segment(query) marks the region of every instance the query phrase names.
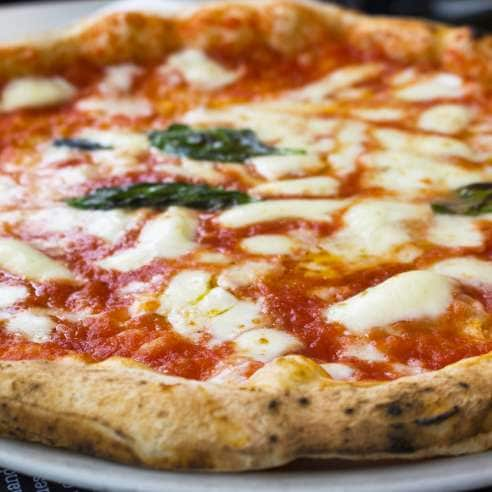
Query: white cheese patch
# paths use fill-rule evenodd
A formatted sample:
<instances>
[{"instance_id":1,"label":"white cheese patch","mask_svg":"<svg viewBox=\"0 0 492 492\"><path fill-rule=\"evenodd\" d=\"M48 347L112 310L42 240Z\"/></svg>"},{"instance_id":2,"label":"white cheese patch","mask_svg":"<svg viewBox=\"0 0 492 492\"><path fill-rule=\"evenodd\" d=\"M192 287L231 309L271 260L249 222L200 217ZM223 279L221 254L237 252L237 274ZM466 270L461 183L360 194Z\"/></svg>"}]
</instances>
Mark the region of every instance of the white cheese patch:
<instances>
[{"instance_id":1,"label":"white cheese patch","mask_svg":"<svg viewBox=\"0 0 492 492\"><path fill-rule=\"evenodd\" d=\"M335 211L342 206L345 202L341 200L330 200L314 199L310 200L294 199L287 199L285 200L270 200L237 206L221 213L218 217L219 224L226 227L235 228L243 227L257 223L285 219L302 219L310 221L331 222L330 213Z\"/></svg>"},{"instance_id":2,"label":"white cheese patch","mask_svg":"<svg viewBox=\"0 0 492 492\"><path fill-rule=\"evenodd\" d=\"M289 98L313 101L321 101L328 96L332 95L336 91L373 79L381 73L383 67L379 64L371 63L365 64L351 65L338 69L330 73L321 79L310 84L305 85L301 88L289 92Z\"/></svg>"},{"instance_id":3,"label":"white cheese patch","mask_svg":"<svg viewBox=\"0 0 492 492\"><path fill-rule=\"evenodd\" d=\"M116 65L106 67L104 77L99 84L99 90L104 94L115 96L115 94L129 92L136 77L142 73L142 68L141 68L134 64L128 63Z\"/></svg>"},{"instance_id":4,"label":"white cheese patch","mask_svg":"<svg viewBox=\"0 0 492 492\"><path fill-rule=\"evenodd\" d=\"M443 104L439 105L436 105L428 109L421 114L418 120L418 127L423 130L427 131L450 134L458 133L464 130L469 125L473 115L471 109L464 105L452 104Z\"/></svg>"},{"instance_id":5,"label":"white cheese patch","mask_svg":"<svg viewBox=\"0 0 492 492\"><path fill-rule=\"evenodd\" d=\"M21 277L40 282L54 280L73 280L74 276L68 269L59 262L54 260L35 249L26 243L15 239L7 238L0 238L0 268Z\"/></svg>"},{"instance_id":6,"label":"white cheese patch","mask_svg":"<svg viewBox=\"0 0 492 492\"><path fill-rule=\"evenodd\" d=\"M16 285L0 284L0 308L5 308L11 306L21 300L28 296L29 293L26 287L21 285Z\"/></svg>"},{"instance_id":7,"label":"white cheese patch","mask_svg":"<svg viewBox=\"0 0 492 492\"><path fill-rule=\"evenodd\" d=\"M197 303L197 310L205 315L212 316L223 313L234 306L237 302L235 296L222 287L214 287Z\"/></svg>"},{"instance_id":8,"label":"white cheese patch","mask_svg":"<svg viewBox=\"0 0 492 492\"><path fill-rule=\"evenodd\" d=\"M467 184L487 180L486 174L482 171L466 169L449 163L436 157L423 156L401 151L382 151L368 153L360 158L367 167L373 168L373 172L367 172L363 179L365 185L380 187L393 191L413 195L426 190L432 189L445 190L454 189Z\"/></svg>"},{"instance_id":9,"label":"white cheese patch","mask_svg":"<svg viewBox=\"0 0 492 492\"><path fill-rule=\"evenodd\" d=\"M443 275L456 279L463 283L478 287L488 286L492 285L492 262L482 260L472 257L463 257L459 258L452 258L438 262L431 266L431 270Z\"/></svg>"},{"instance_id":10,"label":"white cheese patch","mask_svg":"<svg viewBox=\"0 0 492 492\"><path fill-rule=\"evenodd\" d=\"M260 307L253 302L240 300L222 286L211 288L211 273L200 270L191 270L178 273L172 280L160 299L159 313L165 315L175 331L184 336L190 337L208 331L212 336L212 344L226 340L231 340L243 331L257 326L261 320Z\"/></svg>"},{"instance_id":11,"label":"white cheese patch","mask_svg":"<svg viewBox=\"0 0 492 492\"><path fill-rule=\"evenodd\" d=\"M26 108L33 108L56 105L63 103L69 100L75 95L76 89L68 82L62 78L58 77L49 78L47 77L24 77L12 80L3 89L0 101L0 111L9 111Z\"/></svg>"},{"instance_id":12,"label":"white cheese patch","mask_svg":"<svg viewBox=\"0 0 492 492\"><path fill-rule=\"evenodd\" d=\"M342 120L337 124L336 133L336 150L328 156L329 162L337 174L341 176L345 176L355 171L357 164L357 160L364 148L364 144L366 140L368 127L367 123L350 120Z\"/></svg>"},{"instance_id":13,"label":"white cheese patch","mask_svg":"<svg viewBox=\"0 0 492 492\"><path fill-rule=\"evenodd\" d=\"M405 113L402 109L394 108L390 108L381 107L377 108L357 108L351 110L351 115L358 118L370 121L380 122L393 121L397 121L405 118Z\"/></svg>"},{"instance_id":14,"label":"white cheese patch","mask_svg":"<svg viewBox=\"0 0 492 492\"><path fill-rule=\"evenodd\" d=\"M465 143L453 138L440 136L412 133L398 130L386 129L374 129L372 134L384 148L391 150L400 151L433 156L452 156L461 157L469 159L473 158L471 150Z\"/></svg>"},{"instance_id":15,"label":"white cheese patch","mask_svg":"<svg viewBox=\"0 0 492 492\"><path fill-rule=\"evenodd\" d=\"M204 161L197 161L186 158L181 158L181 165L163 163L165 164L156 164L154 167L155 170L176 176L179 176L191 179L195 179L200 178L208 183L217 184L224 182L224 175L217 171L213 163Z\"/></svg>"},{"instance_id":16,"label":"white cheese patch","mask_svg":"<svg viewBox=\"0 0 492 492\"><path fill-rule=\"evenodd\" d=\"M98 262L99 266L106 269L112 269L122 271L129 271L137 269L149 263L157 258L176 258L190 252L196 248L196 244L193 240L196 227L196 218L192 211L175 207L170 207L167 212L160 214L155 218L148 221L143 227L135 246L118 252Z\"/></svg>"},{"instance_id":17,"label":"white cheese patch","mask_svg":"<svg viewBox=\"0 0 492 492\"><path fill-rule=\"evenodd\" d=\"M231 258L228 256L222 253L211 251L205 251L198 253L195 257L198 262L206 264L227 264L231 262Z\"/></svg>"},{"instance_id":18,"label":"white cheese patch","mask_svg":"<svg viewBox=\"0 0 492 492\"><path fill-rule=\"evenodd\" d=\"M374 344L370 343L354 343L343 349L341 353L344 357L351 358L355 358L361 360L373 362L383 362L387 360L387 356L379 350L377 348Z\"/></svg>"},{"instance_id":19,"label":"white cheese patch","mask_svg":"<svg viewBox=\"0 0 492 492\"><path fill-rule=\"evenodd\" d=\"M56 207L29 212L26 221L28 225L36 230L46 232L65 233L79 229L83 232L100 238L108 241L115 242L121 238L124 234L136 221L136 215L120 210L107 210L103 211L91 210L79 210L68 207Z\"/></svg>"},{"instance_id":20,"label":"white cheese patch","mask_svg":"<svg viewBox=\"0 0 492 492\"><path fill-rule=\"evenodd\" d=\"M21 200L24 194L24 191L21 186L18 186L16 182L11 178L7 176L0 176L0 206L5 206L14 205L20 200Z\"/></svg>"},{"instance_id":21,"label":"white cheese patch","mask_svg":"<svg viewBox=\"0 0 492 492\"><path fill-rule=\"evenodd\" d=\"M432 224L427 232L427 239L432 243L451 248L472 247L480 247L482 244L483 236L476 223L475 219L468 217L464 217L448 215L434 215Z\"/></svg>"},{"instance_id":22,"label":"white cheese patch","mask_svg":"<svg viewBox=\"0 0 492 492\"><path fill-rule=\"evenodd\" d=\"M354 369L347 364L339 363L326 363L320 365L333 379L338 380L348 380L354 377L355 373Z\"/></svg>"},{"instance_id":23,"label":"white cheese patch","mask_svg":"<svg viewBox=\"0 0 492 492\"><path fill-rule=\"evenodd\" d=\"M301 175L312 172L319 171L324 165L320 158L316 155L304 154L306 155L274 155L254 157L249 159L249 162L253 164L257 172L268 180L275 180L290 175Z\"/></svg>"},{"instance_id":24,"label":"white cheese patch","mask_svg":"<svg viewBox=\"0 0 492 492\"><path fill-rule=\"evenodd\" d=\"M78 133L77 137L91 141L106 146L114 147L114 150L128 152L137 155L149 150L149 144L147 136L144 134L121 130L102 130L90 128L85 128ZM94 157L96 157L102 152L107 152L105 151L99 150L93 153Z\"/></svg>"},{"instance_id":25,"label":"white cheese patch","mask_svg":"<svg viewBox=\"0 0 492 492\"><path fill-rule=\"evenodd\" d=\"M452 301L454 285L453 281L442 275L427 271L410 271L399 274L344 301L334 304L325 310L325 317L328 322L340 323L349 331L355 334L366 334L371 328L380 327L385 327L399 321L427 318L435 318L443 314Z\"/></svg>"},{"instance_id":26,"label":"white cheese patch","mask_svg":"<svg viewBox=\"0 0 492 492\"><path fill-rule=\"evenodd\" d=\"M208 330L216 341L225 341L234 339L239 334L244 331L248 330L262 324L261 308L256 303L249 301L242 301L238 300L231 308L211 318L208 326Z\"/></svg>"},{"instance_id":27,"label":"white cheese patch","mask_svg":"<svg viewBox=\"0 0 492 492\"><path fill-rule=\"evenodd\" d=\"M242 249L252 254L265 255L279 255L291 253L298 245L296 241L287 236L279 234L260 234L243 239L240 244Z\"/></svg>"},{"instance_id":28,"label":"white cheese patch","mask_svg":"<svg viewBox=\"0 0 492 492\"><path fill-rule=\"evenodd\" d=\"M93 113L100 113L109 116L125 116L131 118L148 117L154 112L151 104L147 99L139 97L100 98L94 97L89 97L91 98L82 99L77 102L76 107L79 111Z\"/></svg>"},{"instance_id":29,"label":"white cheese patch","mask_svg":"<svg viewBox=\"0 0 492 492\"><path fill-rule=\"evenodd\" d=\"M263 362L267 362L286 353L295 351L302 348L302 343L294 336L279 330L268 328L259 328L247 331L236 338L234 342L236 347L237 352L241 355Z\"/></svg>"},{"instance_id":30,"label":"white cheese patch","mask_svg":"<svg viewBox=\"0 0 492 492\"><path fill-rule=\"evenodd\" d=\"M11 314L2 313L2 317L6 319L6 329L8 332L20 335L32 342L39 343L49 342L51 333L55 325L52 319L48 316L27 311L22 311Z\"/></svg>"},{"instance_id":31,"label":"white cheese patch","mask_svg":"<svg viewBox=\"0 0 492 492\"><path fill-rule=\"evenodd\" d=\"M416 82L399 89L396 93L396 97L406 101L421 102L430 101L436 99L454 99L463 97L465 93L463 81L459 76L449 73L442 73L430 77L424 80L420 80Z\"/></svg>"},{"instance_id":32,"label":"white cheese patch","mask_svg":"<svg viewBox=\"0 0 492 492\"><path fill-rule=\"evenodd\" d=\"M240 72L236 70L231 70L226 68L206 55L203 51L190 48L171 55L168 59L165 65L161 67L161 71L165 73L169 68L178 71L189 84L195 87L206 90L214 90L228 85L237 80L240 76Z\"/></svg>"},{"instance_id":33,"label":"white cheese patch","mask_svg":"<svg viewBox=\"0 0 492 492\"><path fill-rule=\"evenodd\" d=\"M217 279L217 283L221 288L234 290L239 287L253 285L270 273L275 270L276 266L270 262L260 261L248 261L232 266L222 271Z\"/></svg>"},{"instance_id":34,"label":"white cheese patch","mask_svg":"<svg viewBox=\"0 0 492 492\"><path fill-rule=\"evenodd\" d=\"M337 180L328 176L317 176L313 177L275 181L258 185L249 190L251 194L262 196L324 196L333 196L338 192L339 184Z\"/></svg>"},{"instance_id":35,"label":"white cheese patch","mask_svg":"<svg viewBox=\"0 0 492 492\"><path fill-rule=\"evenodd\" d=\"M41 167L48 167L54 164L57 164L69 160L73 158L77 155L77 150L66 147L57 147L51 144L51 140L47 145L43 145L39 150L40 155L41 159L40 164Z\"/></svg>"},{"instance_id":36,"label":"white cheese patch","mask_svg":"<svg viewBox=\"0 0 492 492\"><path fill-rule=\"evenodd\" d=\"M200 270L186 270L174 276L160 299L161 308L160 312L166 313L174 309L179 309L196 302L199 298L203 297L210 287L211 275L209 272Z\"/></svg>"},{"instance_id":37,"label":"white cheese patch","mask_svg":"<svg viewBox=\"0 0 492 492\"><path fill-rule=\"evenodd\" d=\"M352 206L343 216L344 225L340 230L320 243L322 248L348 261L352 261L369 257L383 257L395 251L399 247L412 240L411 235L407 228L407 223L430 216L430 210L424 205L416 205L387 200L377 200L369 199Z\"/></svg>"}]
</instances>

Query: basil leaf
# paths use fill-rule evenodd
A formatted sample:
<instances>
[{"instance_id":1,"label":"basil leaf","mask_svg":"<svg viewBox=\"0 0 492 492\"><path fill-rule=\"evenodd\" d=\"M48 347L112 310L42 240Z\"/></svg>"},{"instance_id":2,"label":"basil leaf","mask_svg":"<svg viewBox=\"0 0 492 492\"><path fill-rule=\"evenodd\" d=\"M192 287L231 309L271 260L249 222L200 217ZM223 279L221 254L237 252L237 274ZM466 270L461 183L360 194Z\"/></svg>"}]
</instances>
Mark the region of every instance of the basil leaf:
<instances>
[{"instance_id":1,"label":"basil leaf","mask_svg":"<svg viewBox=\"0 0 492 492\"><path fill-rule=\"evenodd\" d=\"M114 147L97 143L86 139L80 138L61 138L59 139L55 139L53 143L54 147L67 147L79 150L87 151L104 150L110 150Z\"/></svg>"},{"instance_id":2,"label":"basil leaf","mask_svg":"<svg viewBox=\"0 0 492 492\"><path fill-rule=\"evenodd\" d=\"M261 142L253 131L249 129L216 128L212 129L193 129L186 125L174 124L165 130L156 130L149 133L148 137L151 145L169 154L189 157L196 160L205 160L223 162L237 162L242 163L250 157L279 154L304 154L304 150L294 149L279 149Z\"/></svg>"},{"instance_id":3,"label":"basil leaf","mask_svg":"<svg viewBox=\"0 0 492 492\"><path fill-rule=\"evenodd\" d=\"M107 210L117 208L133 208L148 207L160 209L173 205L177 205L196 209L213 211L222 209L230 206L252 202L253 198L246 194L238 191L232 191L219 188L214 188L207 185L200 185L184 183L156 183L143 183L122 187L111 187L99 188L85 196L67 200L67 204L73 207L83 209L94 209Z\"/></svg>"},{"instance_id":4,"label":"basil leaf","mask_svg":"<svg viewBox=\"0 0 492 492\"><path fill-rule=\"evenodd\" d=\"M492 212L492 182L483 182L463 186L455 190L449 200L443 201L438 201L431 204L432 210L437 213L442 214L450 214L474 216L487 213Z\"/></svg>"}]
</instances>

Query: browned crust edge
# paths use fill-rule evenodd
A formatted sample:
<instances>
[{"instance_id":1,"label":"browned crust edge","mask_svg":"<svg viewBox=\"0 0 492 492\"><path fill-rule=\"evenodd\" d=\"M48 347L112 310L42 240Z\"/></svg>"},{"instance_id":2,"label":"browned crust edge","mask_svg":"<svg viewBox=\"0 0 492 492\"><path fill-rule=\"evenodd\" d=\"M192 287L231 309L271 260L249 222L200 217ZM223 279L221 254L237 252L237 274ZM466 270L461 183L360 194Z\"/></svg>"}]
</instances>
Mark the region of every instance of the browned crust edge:
<instances>
[{"instance_id":1,"label":"browned crust edge","mask_svg":"<svg viewBox=\"0 0 492 492\"><path fill-rule=\"evenodd\" d=\"M0 362L0 434L79 451L101 457L158 468L241 470L278 466L299 457L314 456L356 459L415 458L476 452L492 447L492 355L462 361L439 371L380 384L339 383L332 381L316 363L299 356L285 356L263 367L242 387L179 380L156 374L128 360L114 358L100 364L86 364L77 360ZM463 74L488 83L492 78L492 38L474 39L471 30L415 20L371 18L332 6L289 0L271 0L264 2L226 2L203 7L189 15L167 17L140 12L114 13L95 20L52 40L0 47L0 80L23 74L53 72L73 62L112 63L128 60L148 62L184 45L207 47L221 46L239 54L259 42L287 55L308 48L322 38L343 38L364 55L379 55L406 63L418 62Z\"/></svg>"}]
</instances>

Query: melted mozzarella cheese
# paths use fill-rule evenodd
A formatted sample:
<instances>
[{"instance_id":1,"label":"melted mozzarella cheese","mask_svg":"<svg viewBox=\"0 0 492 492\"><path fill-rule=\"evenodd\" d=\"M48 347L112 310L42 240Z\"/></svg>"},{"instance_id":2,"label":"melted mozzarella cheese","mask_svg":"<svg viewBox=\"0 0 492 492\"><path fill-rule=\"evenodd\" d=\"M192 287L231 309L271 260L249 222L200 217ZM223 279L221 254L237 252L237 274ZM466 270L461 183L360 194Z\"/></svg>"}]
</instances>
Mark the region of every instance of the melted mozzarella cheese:
<instances>
[{"instance_id":1,"label":"melted mozzarella cheese","mask_svg":"<svg viewBox=\"0 0 492 492\"><path fill-rule=\"evenodd\" d=\"M297 243L287 236L278 234L263 234L249 237L242 240L240 244L242 249L252 254L267 255L287 254L293 251L297 247Z\"/></svg>"},{"instance_id":2,"label":"melted mozzarella cheese","mask_svg":"<svg viewBox=\"0 0 492 492\"><path fill-rule=\"evenodd\" d=\"M196 226L196 216L189 210L172 207L166 212L147 222L140 233L137 243L134 247L118 252L98 262L101 268L123 271L135 270L149 263L157 258L176 258L190 252L196 248L196 244L193 240Z\"/></svg>"},{"instance_id":3,"label":"melted mozzarella cheese","mask_svg":"<svg viewBox=\"0 0 492 492\"><path fill-rule=\"evenodd\" d=\"M462 79L458 75L447 73L442 73L433 76L425 80L421 80L406 86L400 89L396 92L396 96L400 99L407 101L423 102L438 99L454 99L463 97L465 93Z\"/></svg>"},{"instance_id":4,"label":"melted mozzarella cheese","mask_svg":"<svg viewBox=\"0 0 492 492\"><path fill-rule=\"evenodd\" d=\"M170 56L165 64L161 69L164 73L169 69L177 70L190 85L207 90L214 90L228 85L235 81L240 77L240 73L236 70L229 70L209 57L202 51L195 49L186 49Z\"/></svg>"},{"instance_id":5,"label":"melted mozzarella cheese","mask_svg":"<svg viewBox=\"0 0 492 492\"><path fill-rule=\"evenodd\" d=\"M466 106L454 104L444 104L440 105L436 105L428 109L421 114L418 121L418 127L423 130L427 131L450 134L454 134L463 131L469 124L472 118L472 111Z\"/></svg>"},{"instance_id":6,"label":"melted mozzarella cheese","mask_svg":"<svg viewBox=\"0 0 492 492\"><path fill-rule=\"evenodd\" d=\"M409 271L394 276L374 287L369 288L353 297L333 305L326 309L325 314L327 321L341 324L349 331L355 334L366 334L371 328L380 327L385 327L399 321L427 318L435 318L443 314L452 301L454 283L446 277L432 272L424 271Z\"/></svg>"},{"instance_id":7,"label":"melted mozzarella cheese","mask_svg":"<svg viewBox=\"0 0 492 492\"><path fill-rule=\"evenodd\" d=\"M456 279L464 283L477 287L489 286L492 285L492 262L486 261L471 257L463 257L459 258L452 258L438 262L431 266L431 270L443 275Z\"/></svg>"},{"instance_id":8,"label":"melted mozzarella cheese","mask_svg":"<svg viewBox=\"0 0 492 492\"><path fill-rule=\"evenodd\" d=\"M121 64L106 67L103 80L99 84L99 89L103 94L112 95L116 93L128 93L132 87L134 80L143 70L139 67L130 63Z\"/></svg>"},{"instance_id":9,"label":"melted mozzarella cheese","mask_svg":"<svg viewBox=\"0 0 492 492\"><path fill-rule=\"evenodd\" d=\"M433 222L427 233L427 238L430 242L451 248L472 247L480 247L483 240L482 234L473 218L447 215L434 215Z\"/></svg>"},{"instance_id":10,"label":"melted mozzarella cheese","mask_svg":"<svg viewBox=\"0 0 492 492\"><path fill-rule=\"evenodd\" d=\"M275 269L275 265L268 262L260 261L248 261L237 265L232 266L222 271L217 280L217 284L224 289L233 289L254 284L270 273Z\"/></svg>"},{"instance_id":11,"label":"melted mozzarella cheese","mask_svg":"<svg viewBox=\"0 0 492 492\"><path fill-rule=\"evenodd\" d=\"M16 182L11 178L7 176L0 176L0 206L4 206L13 205L17 203L24 195L24 191L21 186L18 186Z\"/></svg>"},{"instance_id":12,"label":"melted mozzarella cheese","mask_svg":"<svg viewBox=\"0 0 492 492\"><path fill-rule=\"evenodd\" d=\"M346 66L330 73L321 79L289 93L290 98L313 101L321 101L328 96L341 89L345 88L373 79L381 73L382 69L382 65L372 63Z\"/></svg>"},{"instance_id":13,"label":"melted mozzarella cheese","mask_svg":"<svg viewBox=\"0 0 492 492\"><path fill-rule=\"evenodd\" d=\"M387 356L379 350L374 344L370 343L354 343L343 349L341 355L346 358L354 358L367 361L374 362L382 362L387 360Z\"/></svg>"},{"instance_id":14,"label":"melted mozzarella cheese","mask_svg":"<svg viewBox=\"0 0 492 492\"><path fill-rule=\"evenodd\" d=\"M250 190L251 193L262 196L273 196L277 195L284 196L331 196L337 193L339 185L337 180L327 176L316 176L307 178L291 179L279 181L274 181L256 186Z\"/></svg>"},{"instance_id":15,"label":"melted mozzarella cheese","mask_svg":"<svg viewBox=\"0 0 492 492\"><path fill-rule=\"evenodd\" d=\"M75 107L80 111L85 112L101 113L110 116L114 116L119 115L131 118L145 117L150 116L153 112L152 106L147 99L134 97L104 98L91 97L89 98L79 100Z\"/></svg>"},{"instance_id":16,"label":"melted mozzarella cheese","mask_svg":"<svg viewBox=\"0 0 492 492\"><path fill-rule=\"evenodd\" d=\"M351 120L344 120L339 122L337 126L336 139L337 146L335 151L328 156L329 161L336 173L341 176L345 176L353 172L356 168L357 160L364 148L364 144L366 140L368 127L365 123Z\"/></svg>"},{"instance_id":17,"label":"melted mozzarella cheese","mask_svg":"<svg viewBox=\"0 0 492 492\"><path fill-rule=\"evenodd\" d=\"M412 239L406 225L410 221L414 221L430 215L429 211L426 206L407 204L389 200L374 200L370 199L354 205L343 216L344 224L340 230L320 243L322 248L348 261L362 259L371 256L381 257L389 254Z\"/></svg>"},{"instance_id":18,"label":"melted mozzarella cheese","mask_svg":"<svg viewBox=\"0 0 492 492\"><path fill-rule=\"evenodd\" d=\"M75 95L75 88L67 81L59 77L50 78L44 77L25 77L12 80L7 84L3 90L0 102L0 111L10 111L25 108L33 108L56 105L67 101Z\"/></svg>"},{"instance_id":19,"label":"melted mozzarella cheese","mask_svg":"<svg viewBox=\"0 0 492 492\"><path fill-rule=\"evenodd\" d=\"M268 180L275 180L290 175L302 175L311 172L319 171L324 165L318 156L306 154L307 155L274 155L254 157L249 160L254 166L257 172Z\"/></svg>"},{"instance_id":20,"label":"melted mozzarella cheese","mask_svg":"<svg viewBox=\"0 0 492 492\"><path fill-rule=\"evenodd\" d=\"M181 309L189 304L193 304L200 298L204 296L209 289L211 278L210 272L199 270L186 270L174 276L160 299L160 312L165 314L174 309Z\"/></svg>"},{"instance_id":21,"label":"melted mozzarella cheese","mask_svg":"<svg viewBox=\"0 0 492 492\"><path fill-rule=\"evenodd\" d=\"M444 156L456 156L470 159L473 157L470 148L464 143L459 140L448 137L420 134L416 134L392 129L375 129L372 133L382 146L387 149L397 151L410 152L416 154Z\"/></svg>"},{"instance_id":22,"label":"melted mozzarella cheese","mask_svg":"<svg viewBox=\"0 0 492 492\"><path fill-rule=\"evenodd\" d=\"M393 191L412 195L430 189L450 190L470 183L482 181L488 178L483 171L466 169L446 162L435 157L429 157L417 155L402 151L381 151L369 153L361 157L362 162L373 170L367 172L363 179L365 185L380 187Z\"/></svg>"},{"instance_id":23,"label":"melted mozzarella cheese","mask_svg":"<svg viewBox=\"0 0 492 492\"><path fill-rule=\"evenodd\" d=\"M23 336L31 342L40 343L49 342L51 333L55 325L52 319L48 316L27 311L22 311L11 314L2 313L1 317L6 318L6 330L11 333L17 334Z\"/></svg>"},{"instance_id":24,"label":"melted mozzarella cheese","mask_svg":"<svg viewBox=\"0 0 492 492\"><path fill-rule=\"evenodd\" d=\"M196 161L186 158L181 158L181 165L164 163L166 164L158 164L154 166L154 169L161 172L168 173L175 176L181 176L186 178L195 179L200 178L208 183L217 184L224 182L224 175L217 171L213 163L202 161Z\"/></svg>"},{"instance_id":25,"label":"melted mozzarella cheese","mask_svg":"<svg viewBox=\"0 0 492 492\"><path fill-rule=\"evenodd\" d=\"M218 222L223 226L231 228L238 228L243 227L257 223L283 219L302 219L310 221L331 222L331 218L329 214L342 206L344 202L340 200L315 200L290 199L286 200L272 200L242 205L233 208L221 213L218 218Z\"/></svg>"},{"instance_id":26,"label":"melted mozzarella cheese","mask_svg":"<svg viewBox=\"0 0 492 492\"><path fill-rule=\"evenodd\" d=\"M29 293L25 286L17 285L0 284L0 308L5 308L11 306L21 300L27 297Z\"/></svg>"},{"instance_id":27,"label":"melted mozzarella cheese","mask_svg":"<svg viewBox=\"0 0 492 492\"><path fill-rule=\"evenodd\" d=\"M320 365L333 379L338 380L348 380L354 377L354 372L353 368L346 364L340 363L326 363Z\"/></svg>"},{"instance_id":28,"label":"melted mozzarella cheese","mask_svg":"<svg viewBox=\"0 0 492 492\"><path fill-rule=\"evenodd\" d=\"M64 233L79 229L88 234L113 242L118 241L135 221L135 215L119 210L98 211L94 210L78 210L68 207L54 207L46 209L28 213L27 224L37 230L45 232L59 232Z\"/></svg>"},{"instance_id":29,"label":"melted mozzarella cheese","mask_svg":"<svg viewBox=\"0 0 492 492\"><path fill-rule=\"evenodd\" d=\"M279 330L268 328L259 328L250 330L238 336L234 341L237 350L239 354L262 362L267 362L279 356L302 348L302 343L294 336Z\"/></svg>"},{"instance_id":30,"label":"melted mozzarella cheese","mask_svg":"<svg viewBox=\"0 0 492 492\"><path fill-rule=\"evenodd\" d=\"M60 263L50 258L26 243L15 239L7 238L0 238L0 268L21 277L40 282L54 280L73 280L74 276L67 268Z\"/></svg>"},{"instance_id":31,"label":"melted mozzarella cheese","mask_svg":"<svg viewBox=\"0 0 492 492\"><path fill-rule=\"evenodd\" d=\"M396 108L390 108L380 107L378 108L358 108L351 110L351 114L355 117L370 121L379 121L383 122L388 121L396 121L404 118L405 114L403 110Z\"/></svg>"},{"instance_id":32,"label":"melted mozzarella cheese","mask_svg":"<svg viewBox=\"0 0 492 492\"><path fill-rule=\"evenodd\" d=\"M78 133L78 138L86 139L95 142L104 146L114 147L114 150L118 151L118 150L137 155L148 150L149 146L148 139L146 135L134 132L113 130L101 130L90 128L85 128ZM93 154L96 158L100 153L105 151L99 150Z\"/></svg>"},{"instance_id":33,"label":"melted mozzarella cheese","mask_svg":"<svg viewBox=\"0 0 492 492\"><path fill-rule=\"evenodd\" d=\"M256 327L261 320L260 307L253 302L238 299L222 286L211 288L211 275L207 272L198 270L181 272L174 277L160 300L161 307L158 312L165 315L175 331L184 336L191 337L207 331L212 337L212 344L235 338L242 331Z\"/></svg>"}]
</instances>

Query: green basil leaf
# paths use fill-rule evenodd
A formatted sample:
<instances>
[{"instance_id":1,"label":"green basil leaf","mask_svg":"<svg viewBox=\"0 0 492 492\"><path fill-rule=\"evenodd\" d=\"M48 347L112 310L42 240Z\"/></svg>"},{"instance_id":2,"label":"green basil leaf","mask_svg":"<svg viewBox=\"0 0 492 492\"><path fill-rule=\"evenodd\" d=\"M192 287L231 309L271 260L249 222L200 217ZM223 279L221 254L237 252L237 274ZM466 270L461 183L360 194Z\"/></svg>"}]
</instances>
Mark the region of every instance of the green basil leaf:
<instances>
[{"instance_id":1,"label":"green basil leaf","mask_svg":"<svg viewBox=\"0 0 492 492\"><path fill-rule=\"evenodd\" d=\"M249 158L255 156L291 154L304 154L304 150L294 149L279 149L261 142L253 131L249 129L216 128L210 129L193 129L186 125L174 124L165 130L156 130L149 133L148 137L151 145L166 153L188 157L197 160L203 160L223 162L237 162L242 163Z\"/></svg>"},{"instance_id":2,"label":"green basil leaf","mask_svg":"<svg viewBox=\"0 0 492 492\"><path fill-rule=\"evenodd\" d=\"M174 205L203 210L214 211L232 206L252 202L253 198L243 192L214 188L207 185L200 185L184 183L141 183L123 187L107 187L97 189L87 195L67 200L67 204L75 208L107 210L117 208L134 208L147 207L161 209Z\"/></svg>"},{"instance_id":3,"label":"green basil leaf","mask_svg":"<svg viewBox=\"0 0 492 492\"><path fill-rule=\"evenodd\" d=\"M450 214L474 216L492 212L492 182L483 182L463 186L455 190L449 200L437 201L431 204L432 210L437 213L442 214Z\"/></svg>"},{"instance_id":4,"label":"green basil leaf","mask_svg":"<svg viewBox=\"0 0 492 492\"><path fill-rule=\"evenodd\" d=\"M114 147L97 143L86 139L80 138L61 138L59 139L55 139L53 143L54 147L67 147L79 150L86 151L106 150L110 150Z\"/></svg>"}]
</instances>

